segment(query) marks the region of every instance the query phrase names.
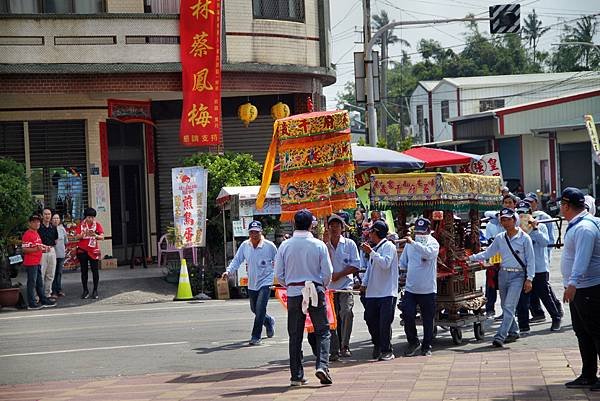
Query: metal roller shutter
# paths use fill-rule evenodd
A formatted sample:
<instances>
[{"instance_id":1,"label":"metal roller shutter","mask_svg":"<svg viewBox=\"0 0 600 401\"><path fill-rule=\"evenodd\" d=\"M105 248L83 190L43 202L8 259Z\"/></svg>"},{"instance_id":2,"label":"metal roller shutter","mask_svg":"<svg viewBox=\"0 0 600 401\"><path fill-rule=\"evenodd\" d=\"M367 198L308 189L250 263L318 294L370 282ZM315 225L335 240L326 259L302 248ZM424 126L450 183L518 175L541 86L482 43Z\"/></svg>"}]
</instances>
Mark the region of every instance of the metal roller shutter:
<instances>
[{"instance_id":1,"label":"metal roller shutter","mask_svg":"<svg viewBox=\"0 0 600 401\"><path fill-rule=\"evenodd\" d=\"M6 157L11 158L20 163L25 164L25 155L24 132L23 122L0 122L0 157Z\"/></svg>"},{"instance_id":2,"label":"metal roller shutter","mask_svg":"<svg viewBox=\"0 0 600 401\"><path fill-rule=\"evenodd\" d=\"M32 189L33 195L39 200L43 199L44 206L53 208L60 213L71 215L74 219L83 218L83 209L88 206L87 162L85 120L59 120L57 121L35 121L29 122L29 137Z\"/></svg>"},{"instance_id":3,"label":"metal roller shutter","mask_svg":"<svg viewBox=\"0 0 600 401\"><path fill-rule=\"evenodd\" d=\"M168 226L173 223L172 199L171 169L183 165L183 160L197 152L204 152L208 149L203 147L195 148L186 147L180 144L179 137L180 119L157 120L155 134L157 175L156 179L157 187L157 200L159 207L159 219L160 235L164 234ZM246 128L237 117L223 117L223 138L225 151L251 153L255 160L263 164L272 137L273 121L270 116L260 116ZM214 202L210 198L208 202Z\"/></svg>"},{"instance_id":4,"label":"metal roller shutter","mask_svg":"<svg viewBox=\"0 0 600 401\"><path fill-rule=\"evenodd\" d=\"M180 119L174 119L172 120L159 120L155 121L156 126L155 130L156 162L156 178L155 176L157 198L159 213L158 220L159 236L166 232L166 228L173 223L171 169L182 166L184 159L205 148L198 148L186 147L180 144L179 137Z\"/></svg>"},{"instance_id":5,"label":"metal roller shutter","mask_svg":"<svg viewBox=\"0 0 600 401\"><path fill-rule=\"evenodd\" d=\"M224 147L226 151L246 153L252 154L255 160L260 163L264 163L266 156L272 137L274 121L270 115L259 115L255 121L251 122L247 129L237 117L223 117L223 137Z\"/></svg>"}]
</instances>

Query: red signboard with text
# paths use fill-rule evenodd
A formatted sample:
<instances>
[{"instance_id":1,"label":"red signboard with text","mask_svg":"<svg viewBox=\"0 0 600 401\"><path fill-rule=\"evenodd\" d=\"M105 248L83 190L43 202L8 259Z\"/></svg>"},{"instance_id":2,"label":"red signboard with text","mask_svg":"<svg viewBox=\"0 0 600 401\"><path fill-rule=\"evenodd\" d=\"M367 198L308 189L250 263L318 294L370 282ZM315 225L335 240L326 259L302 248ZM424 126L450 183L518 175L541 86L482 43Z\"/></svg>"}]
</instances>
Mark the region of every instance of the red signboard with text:
<instances>
[{"instance_id":1,"label":"red signboard with text","mask_svg":"<svg viewBox=\"0 0 600 401\"><path fill-rule=\"evenodd\" d=\"M219 145L221 141L221 60L220 55L221 15L221 0L180 0L180 55L182 67L182 81L183 105L180 132L180 142L186 146L202 146Z\"/></svg>"}]
</instances>

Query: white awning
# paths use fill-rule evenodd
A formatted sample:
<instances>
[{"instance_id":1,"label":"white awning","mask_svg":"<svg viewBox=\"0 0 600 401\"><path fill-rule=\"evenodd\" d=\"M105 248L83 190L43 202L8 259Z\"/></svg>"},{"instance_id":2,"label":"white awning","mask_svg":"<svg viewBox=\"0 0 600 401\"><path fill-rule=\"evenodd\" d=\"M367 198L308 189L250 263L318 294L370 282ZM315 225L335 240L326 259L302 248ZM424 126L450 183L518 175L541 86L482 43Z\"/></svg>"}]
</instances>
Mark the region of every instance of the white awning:
<instances>
[{"instance_id":1,"label":"white awning","mask_svg":"<svg viewBox=\"0 0 600 401\"><path fill-rule=\"evenodd\" d=\"M247 200L256 199L260 188L260 186L239 186L237 187L223 187L220 192L216 199L216 203L221 204L225 204L230 201L232 196L238 195L240 200ZM280 198L281 194L279 184L273 184L269 186L266 197L269 198Z\"/></svg>"}]
</instances>

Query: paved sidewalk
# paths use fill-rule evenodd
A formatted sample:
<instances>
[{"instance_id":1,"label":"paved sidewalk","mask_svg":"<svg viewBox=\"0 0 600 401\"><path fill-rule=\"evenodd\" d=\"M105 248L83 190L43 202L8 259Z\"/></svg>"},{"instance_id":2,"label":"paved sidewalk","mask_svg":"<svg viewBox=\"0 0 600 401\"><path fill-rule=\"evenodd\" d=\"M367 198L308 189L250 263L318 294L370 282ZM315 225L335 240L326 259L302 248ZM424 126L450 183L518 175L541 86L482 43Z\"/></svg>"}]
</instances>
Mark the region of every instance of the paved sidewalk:
<instances>
[{"instance_id":1,"label":"paved sidewalk","mask_svg":"<svg viewBox=\"0 0 600 401\"><path fill-rule=\"evenodd\" d=\"M453 400L504 401L529 400L533 401L586 400L600 400L600 393L593 393L586 390L572 390L564 388L564 382L572 380L580 370L579 352L575 349L560 350L514 351L505 350L463 353L457 352L439 352L430 357L399 358L390 362L380 362L348 360L334 363L331 370L334 381L333 386L321 386L314 376L313 361L305 364L309 384L300 388L289 388L289 372L286 365L274 365L252 369L230 370L162 374L128 377L103 378L99 380L55 382L26 385L0 386L0 400L23 401L81 401L144 400L181 401L226 399L231 400L314 400L318 401L413 400L436 401Z\"/></svg>"}]
</instances>

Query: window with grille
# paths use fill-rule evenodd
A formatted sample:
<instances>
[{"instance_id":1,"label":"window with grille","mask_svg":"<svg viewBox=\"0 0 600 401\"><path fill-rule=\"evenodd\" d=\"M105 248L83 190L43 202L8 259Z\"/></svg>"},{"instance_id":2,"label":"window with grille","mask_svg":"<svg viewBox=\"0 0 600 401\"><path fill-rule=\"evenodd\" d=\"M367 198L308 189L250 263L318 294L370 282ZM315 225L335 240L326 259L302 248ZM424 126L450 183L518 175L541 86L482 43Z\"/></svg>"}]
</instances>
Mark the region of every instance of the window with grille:
<instances>
[{"instance_id":1,"label":"window with grille","mask_svg":"<svg viewBox=\"0 0 600 401\"><path fill-rule=\"evenodd\" d=\"M5 157L13 159L18 162L24 164L25 162L25 154L24 131L23 122L0 122L0 157Z\"/></svg>"},{"instance_id":2,"label":"window with grille","mask_svg":"<svg viewBox=\"0 0 600 401\"><path fill-rule=\"evenodd\" d=\"M106 12L104 0L0 0L0 13L19 14L36 14L40 13L47 14L94 14Z\"/></svg>"},{"instance_id":3,"label":"window with grille","mask_svg":"<svg viewBox=\"0 0 600 401\"><path fill-rule=\"evenodd\" d=\"M65 219L82 219L84 207L88 207L87 163L84 120L60 120L58 121L35 121L29 122L29 139L32 193L39 206L49 207L64 216Z\"/></svg>"},{"instance_id":4,"label":"window with grille","mask_svg":"<svg viewBox=\"0 0 600 401\"><path fill-rule=\"evenodd\" d=\"M442 122L446 122L449 118L449 102L448 100L445 100L441 101L441 116Z\"/></svg>"},{"instance_id":5,"label":"window with grille","mask_svg":"<svg viewBox=\"0 0 600 401\"><path fill-rule=\"evenodd\" d=\"M284 20L300 22L304 22L305 17L304 0L253 0L253 16L257 19L267 19Z\"/></svg>"},{"instance_id":6,"label":"window with grille","mask_svg":"<svg viewBox=\"0 0 600 401\"><path fill-rule=\"evenodd\" d=\"M487 99L485 100L480 100L479 102L479 106L480 112L497 109L497 108L501 108L505 106L505 103L504 99Z\"/></svg>"},{"instance_id":7,"label":"window with grille","mask_svg":"<svg viewBox=\"0 0 600 401\"><path fill-rule=\"evenodd\" d=\"M162 14L179 14L180 0L144 0L144 9L145 13Z\"/></svg>"}]
</instances>

